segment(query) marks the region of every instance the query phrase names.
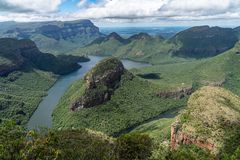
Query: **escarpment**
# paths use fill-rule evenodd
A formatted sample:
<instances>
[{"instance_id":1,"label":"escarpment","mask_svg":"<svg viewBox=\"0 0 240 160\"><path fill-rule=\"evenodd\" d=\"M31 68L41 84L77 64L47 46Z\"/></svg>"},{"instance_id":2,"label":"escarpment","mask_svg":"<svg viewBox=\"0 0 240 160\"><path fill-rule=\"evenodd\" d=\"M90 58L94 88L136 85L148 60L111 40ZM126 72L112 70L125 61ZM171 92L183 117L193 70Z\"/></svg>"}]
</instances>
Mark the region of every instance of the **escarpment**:
<instances>
[{"instance_id":1,"label":"escarpment","mask_svg":"<svg viewBox=\"0 0 240 160\"><path fill-rule=\"evenodd\" d=\"M194 90L192 87L184 87L186 88L182 88L175 91L168 91L160 92L156 93L157 96L163 98L172 98L179 99L183 98L192 94Z\"/></svg>"},{"instance_id":2,"label":"escarpment","mask_svg":"<svg viewBox=\"0 0 240 160\"><path fill-rule=\"evenodd\" d=\"M82 90L83 94L70 106L71 110L74 111L77 109L94 107L95 106L102 104L107 101L111 99L111 97L114 93L114 92L119 86L120 81L122 76L126 71L121 61L115 58L108 58L98 63L91 71L86 74L84 78L84 82Z\"/></svg>"},{"instance_id":3,"label":"escarpment","mask_svg":"<svg viewBox=\"0 0 240 160\"><path fill-rule=\"evenodd\" d=\"M183 144L189 145L190 144L209 150L216 155L221 154L221 150L235 150L236 145L236 140L240 138L239 130L240 128L240 98L229 91L219 87L212 87L204 87L192 94L189 99L187 108L178 118L176 122L172 124L171 129L171 145L172 149L177 149L177 146Z\"/></svg>"},{"instance_id":4,"label":"escarpment","mask_svg":"<svg viewBox=\"0 0 240 160\"><path fill-rule=\"evenodd\" d=\"M207 149L211 151L214 151L216 146L213 144L215 143L210 140L206 140L196 137L195 137L190 134L184 133L181 129L181 123L177 122L174 122L171 126L171 145L172 149L177 149L177 146L181 144L189 145L193 144L203 149Z\"/></svg>"},{"instance_id":5,"label":"escarpment","mask_svg":"<svg viewBox=\"0 0 240 160\"><path fill-rule=\"evenodd\" d=\"M57 56L57 57L51 54L47 53L42 53L38 48L34 42L28 39L16 40L18 39L8 38L4 38L0 39L0 76L4 76L14 71L24 69L29 69L33 68L45 71L53 72L55 74L61 74L61 75L70 73L71 72L80 68L81 67L78 63L79 61L86 61L87 59L83 57L77 57L67 56L67 55L63 57L61 56Z\"/></svg>"}]
</instances>

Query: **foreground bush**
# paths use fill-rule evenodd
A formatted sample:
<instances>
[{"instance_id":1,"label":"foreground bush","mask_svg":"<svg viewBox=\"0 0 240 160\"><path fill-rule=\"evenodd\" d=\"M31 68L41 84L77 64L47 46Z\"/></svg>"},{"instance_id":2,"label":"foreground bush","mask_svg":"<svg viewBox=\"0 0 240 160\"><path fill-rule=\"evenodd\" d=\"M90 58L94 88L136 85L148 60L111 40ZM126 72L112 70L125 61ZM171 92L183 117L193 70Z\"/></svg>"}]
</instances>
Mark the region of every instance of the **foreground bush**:
<instances>
[{"instance_id":1,"label":"foreground bush","mask_svg":"<svg viewBox=\"0 0 240 160\"><path fill-rule=\"evenodd\" d=\"M86 129L78 130L66 130L62 131L48 130L43 130L40 132L30 131L26 131L21 127L17 126L14 122L7 121L0 124L0 160L8 160L12 159L17 160L26 160L37 159L46 160L44 159L53 160L76 160L130 160L134 159L139 160L144 160L148 158L151 154L151 150L152 146L151 139L146 135L135 134L131 135L125 135L119 138L115 139L109 137L102 133L91 131Z\"/></svg>"},{"instance_id":2,"label":"foreground bush","mask_svg":"<svg viewBox=\"0 0 240 160\"><path fill-rule=\"evenodd\" d=\"M148 159L151 155L152 149L152 141L149 137L148 135L134 134L129 134L121 136L117 140L117 151L119 154L119 159L124 160L144 160Z\"/></svg>"}]
</instances>

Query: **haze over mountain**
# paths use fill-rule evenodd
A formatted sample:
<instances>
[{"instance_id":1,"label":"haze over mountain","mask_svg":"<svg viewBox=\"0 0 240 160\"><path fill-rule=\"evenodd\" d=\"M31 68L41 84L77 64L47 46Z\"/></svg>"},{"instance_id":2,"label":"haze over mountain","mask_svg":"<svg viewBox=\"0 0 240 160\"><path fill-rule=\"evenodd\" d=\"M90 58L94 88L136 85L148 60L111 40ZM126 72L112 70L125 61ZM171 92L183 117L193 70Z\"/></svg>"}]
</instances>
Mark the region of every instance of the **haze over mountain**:
<instances>
[{"instance_id":1,"label":"haze over mountain","mask_svg":"<svg viewBox=\"0 0 240 160\"><path fill-rule=\"evenodd\" d=\"M69 50L83 46L91 42L102 35L99 31L99 28L94 25L90 20L78 20L74 21L69 21L65 22L59 21L41 22L23 23L13 22L9 22L1 23L0 37L5 37L23 39L30 39L34 41L37 45L41 51L46 52L57 54L65 54L69 52Z\"/></svg>"}]
</instances>

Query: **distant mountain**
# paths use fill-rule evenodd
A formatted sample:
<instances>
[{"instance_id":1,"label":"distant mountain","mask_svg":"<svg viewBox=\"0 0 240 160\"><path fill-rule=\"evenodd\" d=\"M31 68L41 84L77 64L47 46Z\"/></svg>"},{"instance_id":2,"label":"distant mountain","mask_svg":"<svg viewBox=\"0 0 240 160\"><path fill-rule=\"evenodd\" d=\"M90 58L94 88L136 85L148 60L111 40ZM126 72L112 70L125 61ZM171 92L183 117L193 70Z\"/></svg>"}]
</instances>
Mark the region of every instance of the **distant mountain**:
<instances>
[{"instance_id":1,"label":"distant mountain","mask_svg":"<svg viewBox=\"0 0 240 160\"><path fill-rule=\"evenodd\" d=\"M172 63L181 61L185 61L189 59L195 59L211 57L215 56L224 52L230 49L235 45L238 40L238 34L240 38L240 29L238 28L233 29L229 28L225 28L204 26L199 26L190 28L179 33L170 39L166 40L160 35L156 36L152 36L146 33L141 33L133 35L128 38L123 38L116 33L112 33L106 37L102 37L97 39L90 44L82 48L77 49L72 51L72 54L79 54L86 55L90 54L95 55L109 55L117 57L149 62L154 64L165 63Z\"/></svg>"},{"instance_id":2,"label":"distant mountain","mask_svg":"<svg viewBox=\"0 0 240 160\"><path fill-rule=\"evenodd\" d=\"M83 58L78 57L70 58L73 56L66 56L62 57L62 56L57 57L53 55L48 53L44 53L40 52L34 42L30 40L25 39L21 40L18 40L10 38L3 38L1 39L0 40L0 75L5 75L10 73L16 70L19 70L27 66L31 66L31 67L46 71L48 71L52 72L56 74L66 74L71 72L79 68L80 68L80 65L76 62L78 62Z\"/></svg>"},{"instance_id":3,"label":"distant mountain","mask_svg":"<svg viewBox=\"0 0 240 160\"><path fill-rule=\"evenodd\" d=\"M108 41L117 41L123 44L129 43L128 42L127 40L123 38L115 32L113 32L111 33L105 37L100 37L93 41L90 45L97 44L101 44Z\"/></svg>"},{"instance_id":4,"label":"distant mountain","mask_svg":"<svg viewBox=\"0 0 240 160\"><path fill-rule=\"evenodd\" d=\"M77 20L75 21L68 21L64 22L60 21L40 22L19 23L15 22L2 22L0 29L0 37L4 38L8 37L11 38L26 39L30 39L34 41L42 52L49 52L57 54L62 53L66 53L70 50L79 47L83 46L90 43L94 40L103 35L99 32L99 28L94 25L90 20Z\"/></svg>"},{"instance_id":5,"label":"distant mountain","mask_svg":"<svg viewBox=\"0 0 240 160\"><path fill-rule=\"evenodd\" d=\"M145 61L153 63L160 63L165 62L172 58L170 52L175 49L176 44L175 46L174 44L167 41L161 36L160 35L156 36L150 36L149 34L145 33L140 33L132 36L128 38L123 38L119 35L116 33L112 33L106 37L102 37L97 39L90 44L86 46L72 51L71 53L75 55L96 55L109 56L109 55L122 58L126 58L135 60L140 61Z\"/></svg>"},{"instance_id":6,"label":"distant mountain","mask_svg":"<svg viewBox=\"0 0 240 160\"><path fill-rule=\"evenodd\" d=\"M176 44L180 47L179 48L175 53L174 51L174 55L182 57L201 58L207 57L211 57L219 54L233 47L238 40L236 33L233 29L229 28L212 27L206 26L200 26L196 27L193 27L189 29L183 31L174 36L170 41Z\"/></svg>"},{"instance_id":7,"label":"distant mountain","mask_svg":"<svg viewBox=\"0 0 240 160\"><path fill-rule=\"evenodd\" d=\"M150 40L152 38L149 34L141 32L141 33L133 35L127 39L130 41L137 40L146 40L144 39L148 40L146 39ZM162 39L164 40L163 36Z\"/></svg>"},{"instance_id":8,"label":"distant mountain","mask_svg":"<svg viewBox=\"0 0 240 160\"><path fill-rule=\"evenodd\" d=\"M236 33L239 39L240 39L240 26L235 28L234 29L234 30Z\"/></svg>"}]
</instances>

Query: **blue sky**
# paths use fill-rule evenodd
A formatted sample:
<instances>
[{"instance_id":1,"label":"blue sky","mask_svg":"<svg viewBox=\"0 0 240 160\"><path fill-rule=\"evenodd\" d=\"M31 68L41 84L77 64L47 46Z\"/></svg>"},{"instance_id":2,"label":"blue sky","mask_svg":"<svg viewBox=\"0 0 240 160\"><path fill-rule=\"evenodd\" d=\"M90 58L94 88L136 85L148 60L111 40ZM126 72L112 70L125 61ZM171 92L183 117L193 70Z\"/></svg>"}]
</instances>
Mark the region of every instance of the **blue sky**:
<instances>
[{"instance_id":1,"label":"blue sky","mask_svg":"<svg viewBox=\"0 0 240 160\"><path fill-rule=\"evenodd\" d=\"M240 25L240 0L0 0L0 21L40 21L63 20L89 19L98 25L103 26L171 26L175 25L180 26L207 25L232 26L236 26Z\"/></svg>"}]
</instances>

